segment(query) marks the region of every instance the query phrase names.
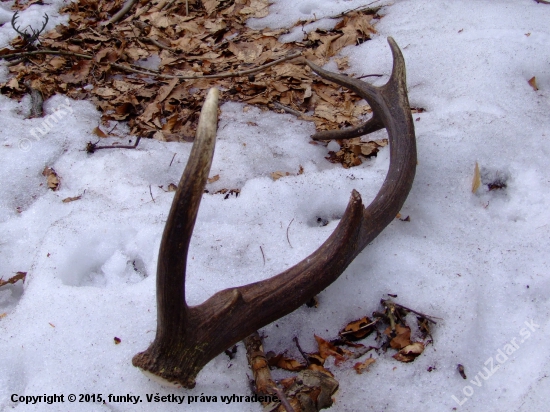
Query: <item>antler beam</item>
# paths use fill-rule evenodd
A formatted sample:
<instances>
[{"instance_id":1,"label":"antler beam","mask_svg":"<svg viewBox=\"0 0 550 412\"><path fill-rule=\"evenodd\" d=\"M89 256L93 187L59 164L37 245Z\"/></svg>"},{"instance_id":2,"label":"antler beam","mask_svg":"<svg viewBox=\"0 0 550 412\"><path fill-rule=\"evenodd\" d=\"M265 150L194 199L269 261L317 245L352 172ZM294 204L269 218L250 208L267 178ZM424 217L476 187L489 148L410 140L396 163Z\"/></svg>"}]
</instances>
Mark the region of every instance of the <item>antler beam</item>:
<instances>
[{"instance_id":1,"label":"antler beam","mask_svg":"<svg viewBox=\"0 0 550 412\"><path fill-rule=\"evenodd\" d=\"M216 89L210 89L202 110L196 137L188 162L176 192L160 246L157 274L157 331L155 339L147 350L134 356L132 363L154 378L173 385L194 388L196 375L209 361L229 347L264 326L292 312L335 281L353 260L395 217L403 205L412 186L416 165L415 133L406 90L405 63L400 50L392 38L388 38L394 60L392 74L387 84L381 87L376 87L359 80L326 71L308 61L310 68L323 78L348 88L367 100L373 110L371 124L383 126L387 129L390 145L390 167L385 180L377 196L367 208L363 206L360 194L354 190L342 219L335 230L319 249L293 267L269 279L219 292L200 305L188 307L185 300L185 275L188 248L202 194L211 165L215 143L218 93Z\"/></svg>"}]
</instances>

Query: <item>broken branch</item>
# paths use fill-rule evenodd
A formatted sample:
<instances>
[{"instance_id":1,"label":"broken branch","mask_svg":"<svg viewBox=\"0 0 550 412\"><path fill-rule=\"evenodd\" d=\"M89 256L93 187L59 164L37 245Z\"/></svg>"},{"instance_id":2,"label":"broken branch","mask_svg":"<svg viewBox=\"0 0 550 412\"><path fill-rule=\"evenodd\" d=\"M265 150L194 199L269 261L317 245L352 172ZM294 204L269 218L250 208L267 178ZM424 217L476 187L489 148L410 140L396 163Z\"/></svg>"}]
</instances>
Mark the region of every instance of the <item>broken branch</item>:
<instances>
[{"instance_id":1,"label":"broken branch","mask_svg":"<svg viewBox=\"0 0 550 412\"><path fill-rule=\"evenodd\" d=\"M277 395L286 412L295 412L284 393L272 379L267 359L266 358L261 337L256 331L243 340L246 349L248 362L252 370L255 383L255 391L258 395L273 394Z\"/></svg>"},{"instance_id":2,"label":"broken branch","mask_svg":"<svg viewBox=\"0 0 550 412\"><path fill-rule=\"evenodd\" d=\"M121 9L106 22L101 23L101 26L106 26L113 23L118 22L132 7L136 2L138 0L127 0Z\"/></svg>"},{"instance_id":3,"label":"broken branch","mask_svg":"<svg viewBox=\"0 0 550 412\"><path fill-rule=\"evenodd\" d=\"M149 71L136 69L123 65L115 63L108 63L113 67L122 70L134 73L169 79L181 79L185 80L200 79L218 79L243 76L259 72L285 61L293 59L300 56L301 52L296 52L260 66L251 69L224 73L212 75L190 76L172 75L162 74L153 70ZM0 58L7 59L14 57L22 57L41 54L62 55L78 57L90 60L93 59L93 56L64 51L50 50L38 50L40 51L22 52L13 53L0 56Z\"/></svg>"}]
</instances>

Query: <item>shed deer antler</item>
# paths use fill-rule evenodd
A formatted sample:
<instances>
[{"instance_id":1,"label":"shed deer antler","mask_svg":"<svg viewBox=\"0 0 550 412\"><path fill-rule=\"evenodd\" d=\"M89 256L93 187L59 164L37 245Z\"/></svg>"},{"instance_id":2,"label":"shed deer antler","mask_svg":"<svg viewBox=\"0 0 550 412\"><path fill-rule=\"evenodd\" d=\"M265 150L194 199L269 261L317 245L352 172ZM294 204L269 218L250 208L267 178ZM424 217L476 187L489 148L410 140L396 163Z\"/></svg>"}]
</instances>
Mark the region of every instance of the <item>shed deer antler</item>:
<instances>
[{"instance_id":1,"label":"shed deer antler","mask_svg":"<svg viewBox=\"0 0 550 412\"><path fill-rule=\"evenodd\" d=\"M210 169L215 143L217 119L218 92L215 88L209 91L201 113L195 141L187 164L176 192L161 242L157 272L157 330L155 339L147 350L134 356L133 364L155 379L178 386L194 388L196 375L214 357L258 329L292 312L335 281L359 253L394 219L404 203L412 185L416 166L415 134L407 95L404 58L393 38L388 38L394 60L392 74L387 84L381 87L375 87L359 80L328 72L309 62L307 64L322 77L350 89L368 101L374 113L370 123L379 128L386 126L390 144L390 168L381 189L371 204L365 208L358 192L354 190L343 217L335 230L319 249L293 267L269 279L243 286L224 290L217 293L198 306L188 306L185 299L185 276L188 248L199 205Z\"/></svg>"}]
</instances>

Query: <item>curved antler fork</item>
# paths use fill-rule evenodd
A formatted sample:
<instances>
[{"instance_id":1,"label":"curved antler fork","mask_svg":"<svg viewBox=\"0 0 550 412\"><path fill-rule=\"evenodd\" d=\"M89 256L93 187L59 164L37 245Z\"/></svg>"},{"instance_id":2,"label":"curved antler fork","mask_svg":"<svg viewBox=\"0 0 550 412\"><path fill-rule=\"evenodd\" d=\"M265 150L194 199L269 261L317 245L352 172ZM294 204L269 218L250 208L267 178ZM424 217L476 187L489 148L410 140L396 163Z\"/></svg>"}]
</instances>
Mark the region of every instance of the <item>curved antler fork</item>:
<instances>
[{"instance_id":1,"label":"curved antler fork","mask_svg":"<svg viewBox=\"0 0 550 412\"><path fill-rule=\"evenodd\" d=\"M342 219L333 233L315 252L293 267L269 279L219 292L200 305L188 307L185 300L185 273L188 248L200 201L212 161L216 133L218 94L216 89L210 89L202 110L196 137L188 162L179 184L166 225L160 248L157 273L157 331L155 339L147 350L134 356L133 363L149 375L166 383L189 388L194 387L197 374L214 357L258 329L292 312L335 281L353 260L396 216L406 199L413 182L416 165L415 133L406 91L405 64L400 50L392 38L388 38L394 61L392 74L387 84L381 87L375 87L359 80L328 72L310 62L306 63L320 76L350 89L367 100L374 112L371 124L386 127L390 143L390 167L386 178L377 196L369 206L364 208L359 193L354 190Z\"/></svg>"}]
</instances>

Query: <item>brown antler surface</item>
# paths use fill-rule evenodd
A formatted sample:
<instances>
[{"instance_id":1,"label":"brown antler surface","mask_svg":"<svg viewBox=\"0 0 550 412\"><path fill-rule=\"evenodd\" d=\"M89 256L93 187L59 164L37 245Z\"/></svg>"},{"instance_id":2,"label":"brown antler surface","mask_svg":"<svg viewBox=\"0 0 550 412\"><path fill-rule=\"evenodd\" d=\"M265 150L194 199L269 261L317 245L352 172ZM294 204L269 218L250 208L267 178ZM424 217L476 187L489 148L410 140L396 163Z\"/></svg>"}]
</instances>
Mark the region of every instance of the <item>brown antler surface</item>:
<instances>
[{"instance_id":1,"label":"brown antler surface","mask_svg":"<svg viewBox=\"0 0 550 412\"><path fill-rule=\"evenodd\" d=\"M392 74L387 84L381 87L375 87L360 80L328 72L310 62L306 63L320 76L350 89L368 101L373 110L372 125L382 125L387 129L390 145L390 168L381 189L371 204L365 208L357 191L353 191L345 213L334 232L315 252L293 267L269 279L219 292L200 305L188 307L185 300L185 273L188 247L202 194L211 165L215 142L217 115L217 89L210 90L202 110L196 137L189 160L179 184L166 225L160 248L157 275L157 331L155 339L147 350L134 356L133 364L149 374L165 382L190 388L194 387L197 374L215 356L260 328L292 312L335 281L353 260L395 217L405 201L412 185L416 166L416 152L414 128L407 96L404 58L395 41L388 37L394 60Z\"/></svg>"}]
</instances>

